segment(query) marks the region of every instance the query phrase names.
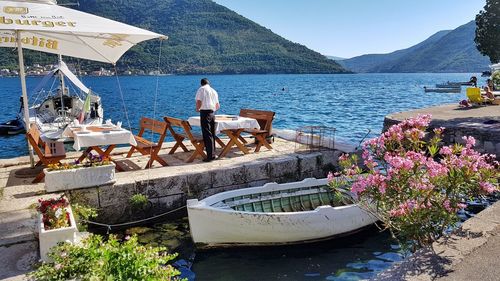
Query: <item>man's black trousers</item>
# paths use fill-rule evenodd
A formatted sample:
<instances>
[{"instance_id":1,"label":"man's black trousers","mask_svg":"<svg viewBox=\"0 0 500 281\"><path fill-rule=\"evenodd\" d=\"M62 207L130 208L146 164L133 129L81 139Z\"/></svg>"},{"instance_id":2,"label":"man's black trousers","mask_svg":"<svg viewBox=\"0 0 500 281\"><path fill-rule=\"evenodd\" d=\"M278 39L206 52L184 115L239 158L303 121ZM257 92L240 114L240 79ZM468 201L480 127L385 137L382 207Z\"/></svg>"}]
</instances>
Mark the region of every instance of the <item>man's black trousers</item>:
<instances>
[{"instance_id":1,"label":"man's black trousers","mask_svg":"<svg viewBox=\"0 0 500 281\"><path fill-rule=\"evenodd\" d=\"M215 118L214 111L210 110L200 110L201 128L205 147L208 159L214 159L216 155L215 154Z\"/></svg>"}]
</instances>

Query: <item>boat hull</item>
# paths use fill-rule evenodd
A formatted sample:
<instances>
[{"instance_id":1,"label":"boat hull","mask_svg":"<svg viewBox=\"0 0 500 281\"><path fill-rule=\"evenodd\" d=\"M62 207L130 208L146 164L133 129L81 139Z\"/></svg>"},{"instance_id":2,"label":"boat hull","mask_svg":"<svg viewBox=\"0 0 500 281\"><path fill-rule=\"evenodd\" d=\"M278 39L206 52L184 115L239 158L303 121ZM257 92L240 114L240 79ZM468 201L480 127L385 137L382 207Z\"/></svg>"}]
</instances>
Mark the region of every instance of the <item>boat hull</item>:
<instances>
[{"instance_id":1,"label":"boat hull","mask_svg":"<svg viewBox=\"0 0 500 281\"><path fill-rule=\"evenodd\" d=\"M254 212L236 211L232 209L223 209L210 206L205 201L188 200L188 214L191 234L194 242L199 246L207 247L240 246L276 245L285 244L292 244L322 240L355 232L376 222L376 217L354 204L344 206L332 207L328 205L318 207L312 211L290 212ZM260 189L266 190L265 186Z\"/></svg>"}]
</instances>

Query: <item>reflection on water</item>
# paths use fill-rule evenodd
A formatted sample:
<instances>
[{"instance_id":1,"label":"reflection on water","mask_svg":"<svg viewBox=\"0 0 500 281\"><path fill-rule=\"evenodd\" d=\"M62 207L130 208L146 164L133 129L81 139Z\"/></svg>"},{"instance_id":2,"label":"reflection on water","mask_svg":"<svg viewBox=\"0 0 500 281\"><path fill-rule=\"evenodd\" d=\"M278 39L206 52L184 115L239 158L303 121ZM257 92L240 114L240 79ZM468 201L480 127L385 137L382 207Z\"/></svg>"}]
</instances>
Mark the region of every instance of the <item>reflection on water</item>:
<instances>
[{"instance_id":1,"label":"reflection on water","mask_svg":"<svg viewBox=\"0 0 500 281\"><path fill-rule=\"evenodd\" d=\"M317 243L291 246L222 249L198 252L192 269L196 274L197 280L239 280L243 281L264 280L359 280L370 278L378 272L387 268L395 261L401 260L402 256L396 243L392 240L387 232L381 233L378 228L372 227L359 233L350 236Z\"/></svg>"},{"instance_id":2,"label":"reflection on water","mask_svg":"<svg viewBox=\"0 0 500 281\"><path fill-rule=\"evenodd\" d=\"M372 277L378 272L387 268L394 262L402 259L402 255L398 245L390 236L388 232L381 232L377 227L373 226L350 236L316 243L298 245L267 247L248 247L196 250L189 235L187 219L183 218L170 223L159 223L149 227L137 227L126 230L127 234L137 233L141 243L153 246L166 246L170 251L179 253L179 259L184 259L193 263L191 269L196 275L196 280L239 280L243 281L264 280L360 280Z\"/></svg>"}]
</instances>

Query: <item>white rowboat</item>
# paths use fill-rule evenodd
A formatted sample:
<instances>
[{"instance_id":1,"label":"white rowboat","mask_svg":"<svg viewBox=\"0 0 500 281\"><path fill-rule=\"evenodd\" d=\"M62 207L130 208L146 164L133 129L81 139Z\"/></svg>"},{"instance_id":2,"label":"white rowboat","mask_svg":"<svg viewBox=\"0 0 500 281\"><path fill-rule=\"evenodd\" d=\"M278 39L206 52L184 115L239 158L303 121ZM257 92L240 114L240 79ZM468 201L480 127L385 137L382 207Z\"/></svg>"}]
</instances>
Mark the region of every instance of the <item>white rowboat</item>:
<instances>
[{"instance_id":1,"label":"white rowboat","mask_svg":"<svg viewBox=\"0 0 500 281\"><path fill-rule=\"evenodd\" d=\"M338 236L343 236L361 229L376 222L376 217L365 211L355 204L343 205L334 202L333 194L327 186L329 180L309 178L299 182L281 184L269 183L259 187L247 188L224 192L208 197L200 201L193 199L187 201L187 206L191 235L194 242L199 246L209 247L226 246L248 246L290 244L318 241Z\"/></svg>"}]
</instances>

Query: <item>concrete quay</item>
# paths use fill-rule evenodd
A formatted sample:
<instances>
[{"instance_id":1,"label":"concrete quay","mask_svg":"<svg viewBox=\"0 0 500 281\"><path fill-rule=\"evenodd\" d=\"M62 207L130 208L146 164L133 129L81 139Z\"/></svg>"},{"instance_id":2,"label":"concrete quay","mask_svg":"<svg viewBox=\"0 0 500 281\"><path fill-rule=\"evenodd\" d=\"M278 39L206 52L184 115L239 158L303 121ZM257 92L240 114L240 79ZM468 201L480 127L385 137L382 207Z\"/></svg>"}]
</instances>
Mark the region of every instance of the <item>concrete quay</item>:
<instances>
[{"instance_id":1,"label":"concrete quay","mask_svg":"<svg viewBox=\"0 0 500 281\"><path fill-rule=\"evenodd\" d=\"M443 141L448 144L457 143L464 143L462 136L473 136L476 140L476 148L479 152L494 154L500 159L500 105L490 105L463 109L454 104L451 104L413 110L409 111L390 114L385 117L384 124L384 131L389 127L405 119L416 116L419 114L432 114L431 128L443 127L447 128L444 132Z\"/></svg>"},{"instance_id":2,"label":"concrete quay","mask_svg":"<svg viewBox=\"0 0 500 281\"><path fill-rule=\"evenodd\" d=\"M499 201L463 223L461 227L448 237L443 237L428 248L421 249L405 260L378 274L372 281L397 281L401 280L414 281L440 280L445 281L459 281L482 280L487 281L500 280L500 201Z\"/></svg>"}]
</instances>

